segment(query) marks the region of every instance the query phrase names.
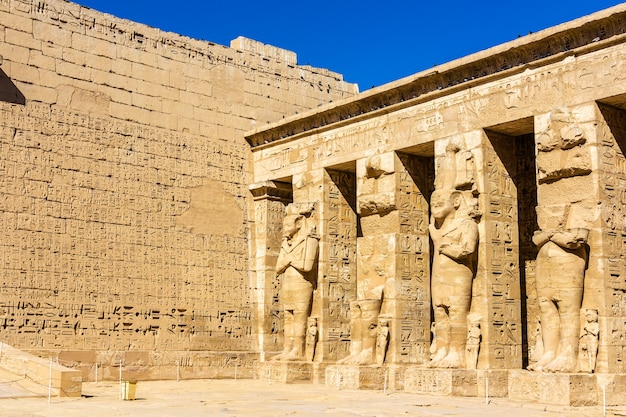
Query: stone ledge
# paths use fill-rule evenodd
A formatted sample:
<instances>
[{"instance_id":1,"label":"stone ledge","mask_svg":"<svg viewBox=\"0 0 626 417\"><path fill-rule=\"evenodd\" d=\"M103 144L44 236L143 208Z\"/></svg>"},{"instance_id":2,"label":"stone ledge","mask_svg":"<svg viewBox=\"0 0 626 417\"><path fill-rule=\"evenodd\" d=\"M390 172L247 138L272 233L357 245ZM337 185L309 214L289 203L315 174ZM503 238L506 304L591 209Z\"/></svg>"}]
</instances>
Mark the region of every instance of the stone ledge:
<instances>
[{"instance_id":1,"label":"stone ledge","mask_svg":"<svg viewBox=\"0 0 626 417\"><path fill-rule=\"evenodd\" d=\"M412 366L405 369L404 376L404 390L408 392L423 394L445 395L475 397L506 397L508 393L508 370L478 370L456 369L434 369Z\"/></svg>"},{"instance_id":2,"label":"stone ledge","mask_svg":"<svg viewBox=\"0 0 626 417\"><path fill-rule=\"evenodd\" d=\"M257 379L272 382L283 383L287 384L294 383L314 383L314 375L319 375L319 364L315 364L310 362L293 361L295 362L263 362L259 363L256 369L256 375Z\"/></svg>"},{"instance_id":3,"label":"stone ledge","mask_svg":"<svg viewBox=\"0 0 626 417\"><path fill-rule=\"evenodd\" d=\"M623 389L626 383L626 375L620 374L586 374L533 372L522 370L510 370L509 375L509 396L511 400L570 406L594 406L603 404L603 386L606 393L606 405L612 406L623 405L626 401L626 393Z\"/></svg>"},{"instance_id":4,"label":"stone ledge","mask_svg":"<svg viewBox=\"0 0 626 417\"><path fill-rule=\"evenodd\" d=\"M71 369L50 361L14 348L6 343L0 343L0 368L4 369L17 375L22 375L28 380L40 387L48 387L50 380L50 367L52 367L52 395L63 397L80 397L82 390L82 375L81 371Z\"/></svg>"},{"instance_id":5,"label":"stone ledge","mask_svg":"<svg viewBox=\"0 0 626 417\"><path fill-rule=\"evenodd\" d=\"M402 373L404 367L400 366L377 366L339 365L328 365L325 370L325 384L328 386L335 386L341 389L346 389L397 390L401 389L402 385L399 377Z\"/></svg>"}]
</instances>

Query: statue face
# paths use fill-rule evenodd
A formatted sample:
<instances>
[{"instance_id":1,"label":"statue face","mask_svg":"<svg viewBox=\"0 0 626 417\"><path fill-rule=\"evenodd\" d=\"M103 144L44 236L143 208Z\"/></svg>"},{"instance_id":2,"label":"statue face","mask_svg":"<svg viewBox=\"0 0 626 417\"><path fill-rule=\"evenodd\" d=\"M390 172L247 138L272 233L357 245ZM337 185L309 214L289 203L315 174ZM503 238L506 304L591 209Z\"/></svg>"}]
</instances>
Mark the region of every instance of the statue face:
<instances>
[{"instance_id":1,"label":"statue face","mask_svg":"<svg viewBox=\"0 0 626 417\"><path fill-rule=\"evenodd\" d=\"M588 322L594 322L598 320L598 314L596 310L587 309L585 313L586 318Z\"/></svg>"},{"instance_id":2,"label":"statue face","mask_svg":"<svg viewBox=\"0 0 626 417\"><path fill-rule=\"evenodd\" d=\"M430 205L431 213L435 219L440 220L447 218L455 209L453 203L452 205L451 193L448 191L435 190L431 196Z\"/></svg>"},{"instance_id":3,"label":"statue face","mask_svg":"<svg viewBox=\"0 0 626 417\"><path fill-rule=\"evenodd\" d=\"M283 225L283 237L292 238L296 234L299 229L299 221L298 223L299 216L295 215L288 215L284 218Z\"/></svg>"}]
</instances>

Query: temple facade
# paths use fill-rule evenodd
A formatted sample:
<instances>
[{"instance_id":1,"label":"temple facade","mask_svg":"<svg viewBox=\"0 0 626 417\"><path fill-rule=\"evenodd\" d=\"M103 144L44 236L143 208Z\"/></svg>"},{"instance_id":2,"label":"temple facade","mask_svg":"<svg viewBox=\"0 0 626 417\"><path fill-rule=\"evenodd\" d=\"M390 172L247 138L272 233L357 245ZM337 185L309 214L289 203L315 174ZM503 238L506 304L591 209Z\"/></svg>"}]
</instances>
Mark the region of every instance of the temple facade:
<instances>
[{"instance_id":1,"label":"temple facade","mask_svg":"<svg viewBox=\"0 0 626 417\"><path fill-rule=\"evenodd\" d=\"M596 404L602 389L614 390L625 372L626 280L625 258L626 120L626 7L620 6L495 47L247 133L252 152L254 213L251 239L257 343L261 353L260 374L280 380L308 379L352 387L382 387L383 382L410 391L465 395L490 395L574 405ZM299 264L275 266L294 239L282 231L287 206L300 208L302 228L317 241L316 279L312 281ZM286 275L302 284L301 297L284 292ZM283 332L287 316L301 316L299 331ZM298 354L283 356L296 345Z\"/></svg>"}]
</instances>

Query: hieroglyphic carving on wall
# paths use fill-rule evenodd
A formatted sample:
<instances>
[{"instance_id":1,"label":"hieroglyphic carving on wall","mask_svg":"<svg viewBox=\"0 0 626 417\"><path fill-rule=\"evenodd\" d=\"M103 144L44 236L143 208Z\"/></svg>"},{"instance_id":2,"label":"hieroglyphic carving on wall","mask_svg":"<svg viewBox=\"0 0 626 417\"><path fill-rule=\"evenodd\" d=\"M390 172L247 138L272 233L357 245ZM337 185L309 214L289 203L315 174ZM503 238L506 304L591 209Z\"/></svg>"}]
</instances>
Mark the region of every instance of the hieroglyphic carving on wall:
<instances>
[{"instance_id":1,"label":"hieroglyphic carving on wall","mask_svg":"<svg viewBox=\"0 0 626 417\"><path fill-rule=\"evenodd\" d=\"M518 209L525 211L521 215L528 219L534 218L533 188L534 180L534 142L531 137L510 137L492 132L487 132L488 140L484 142L485 196L485 207L483 211L483 219L486 231L485 252L482 257L486 271L484 291L488 301L483 311L486 327L483 334L493 335L489 340L483 339L483 343L487 342L484 354L490 368L501 369L520 367L522 360L522 337L520 279L520 251L529 244L524 245L519 238L520 231ZM524 195L527 200L520 206L518 200L519 193L518 186L529 193ZM528 165L532 167L528 177Z\"/></svg>"},{"instance_id":2,"label":"hieroglyphic carving on wall","mask_svg":"<svg viewBox=\"0 0 626 417\"><path fill-rule=\"evenodd\" d=\"M600 335L600 351L606 352L598 356L596 371L624 372L626 368L625 362L626 358L626 194L626 125L626 114L623 110L605 105L599 105L601 118L598 124L598 137L600 164L599 186L602 203L601 217L604 258L606 265L604 280L608 292L603 296L606 302L605 310L597 308L602 305L585 302L585 309L599 309ZM607 316L604 321L602 316Z\"/></svg>"},{"instance_id":3,"label":"hieroglyphic carving on wall","mask_svg":"<svg viewBox=\"0 0 626 417\"><path fill-rule=\"evenodd\" d=\"M429 283L430 271L430 244L428 238L428 223L429 209L427 196L432 193L434 178L434 159L398 153L397 156L400 163L397 201L399 221L398 263L396 267L396 281L398 308L394 324L400 329L399 336L396 329L395 339L399 341L391 355L397 363L424 363L429 359L428 349L430 338L430 287Z\"/></svg>"},{"instance_id":4,"label":"hieroglyphic carving on wall","mask_svg":"<svg viewBox=\"0 0 626 417\"><path fill-rule=\"evenodd\" d=\"M0 144L4 154L0 184L0 223L5 237L1 243L3 256L0 296L0 318L4 341L18 347L50 349L178 349L237 350L254 349L251 309L240 301L249 298L247 251L243 214L238 233L197 234L176 225L176 219L190 207L192 190L219 172L226 190L238 198L243 213L247 185L240 173L245 159L244 144L219 145L202 137L67 111L45 105L30 103L26 106L0 105Z\"/></svg>"},{"instance_id":5,"label":"hieroglyphic carving on wall","mask_svg":"<svg viewBox=\"0 0 626 417\"><path fill-rule=\"evenodd\" d=\"M326 170L325 189L325 211L322 215L325 219L325 225L324 242L327 246L326 254L327 258L323 260L320 278L323 287L320 297L327 297L327 309L323 309L320 313L323 317L324 328L327 339L323 341L322 353L319 359L335 361L344 357L348 354L350 337L350 324L349 309L350 301L356 298L356 243L358 228L355 206L356 202L356 177L353 173L330 170Z\"/></svg>"}]
</instances>

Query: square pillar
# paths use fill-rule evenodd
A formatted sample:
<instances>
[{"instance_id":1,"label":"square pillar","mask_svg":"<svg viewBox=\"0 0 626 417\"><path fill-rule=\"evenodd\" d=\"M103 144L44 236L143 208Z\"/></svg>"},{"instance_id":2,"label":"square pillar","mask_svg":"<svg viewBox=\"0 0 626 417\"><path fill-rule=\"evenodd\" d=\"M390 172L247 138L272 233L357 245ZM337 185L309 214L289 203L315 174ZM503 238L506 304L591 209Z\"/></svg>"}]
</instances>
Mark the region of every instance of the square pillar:
<instances>
[{"instance_id":1,"label":"square pillar","mask_svg":"<svg viewBox=\"0 0 626 417\"><path fill-rule=\"evenodd\" d=\"M538 229L532 238L538 249L533 280L527 280L528 306L528 328L536 329L534 337L529 335L529 370L566 373L606 368L606 355L600 368L589 362L590 357L595 362L598 345L598 333L603 334L604 349L597 358L607 354L607 329L599 330L600 324L607 324L604 318L598 320L598 315L606 317L607 312L602 297L606 283L603 234L600 215L601 207L600 185L598 127L599 113L595 102L568 108L557 108L550 112L535 116L535 136L537 159L537 219ZM595 334L583 335L587 330ZM588 358L581 362L583 356Z\"/></svg>"},{"instance_id":2,"label":"square pillar","mask_svg":"<svg viewBox=\"0 0 626 417\"><path fill-rule=\"evenodd\" d=\"M350 322L349 311L350 301L356 298L356 247L358 224L355 204L356 198L356 177L355 173L332 170L325 170L323 174L321 202L319 209L320 233L320 266L318 280L318 290L312 315L319 318L319 337L315 358L315 362L334 362L348 355L350 340Z\"/></svg>"},{"instance_id":3,"label":"square pillar","mask_svg":"<svg viewBox=\"0 0 626 417\"><path fill-rule=\"evenodd\" d=\"M360 216L362 235L357 240L357 298L351 307L360 309L361 319L360 338L364 349L368 348L368 337L377 338L371 359L359 360L357 364L378 363L403 363L422 363L428 360L430 297L428 281L429 273L428 210L427 198L432 188L433 167L431 159L399 154L391 152L362 159L357 161L357 205ZM353 344L359 338L359 334L352 334Z\"/></svg>"},{"instance_id":4,"label":"square pillar","mask_svg":"<svg viewBox=\"0 0 626 417\"><path fill-rule=\"evenodd\" d=\"M597 229L590 236L590 257L585 279L585 291L581 316L583 331L588 323L586 319L587 310L598 310L599 336L599 345L595 372L626 373L626 182L626 111L600 103L595 109L595 102L589 112L595 116L589 123L589 129L595 133L595 148L593 152L598 161L597 165L592 163L593 175L596 182L600 205L595 213L599 215L596 224ZM580 351L579 362L584 363L585 355Z\"/></svg>"},{"instance_id":5,"label":"square pillar","mask_svg":"<svg viewBox=\"0 0 626 417\"><path fill-rule=\"evenodd\" d=\"M276 353L282 349L282 321L279 300L280 283L276 275L276 262L279 252L281 243L283 219L285 214L285 206L292 200L291 184L272 181L267 181L262 183L252 184L250 190L253 196L254 214L254 223L251 228L252 269L251 274L254 293L253 300L256 323L255 325L257 345L262 362L265 358L265 353Z\"/></svg>"}]
</instances>

